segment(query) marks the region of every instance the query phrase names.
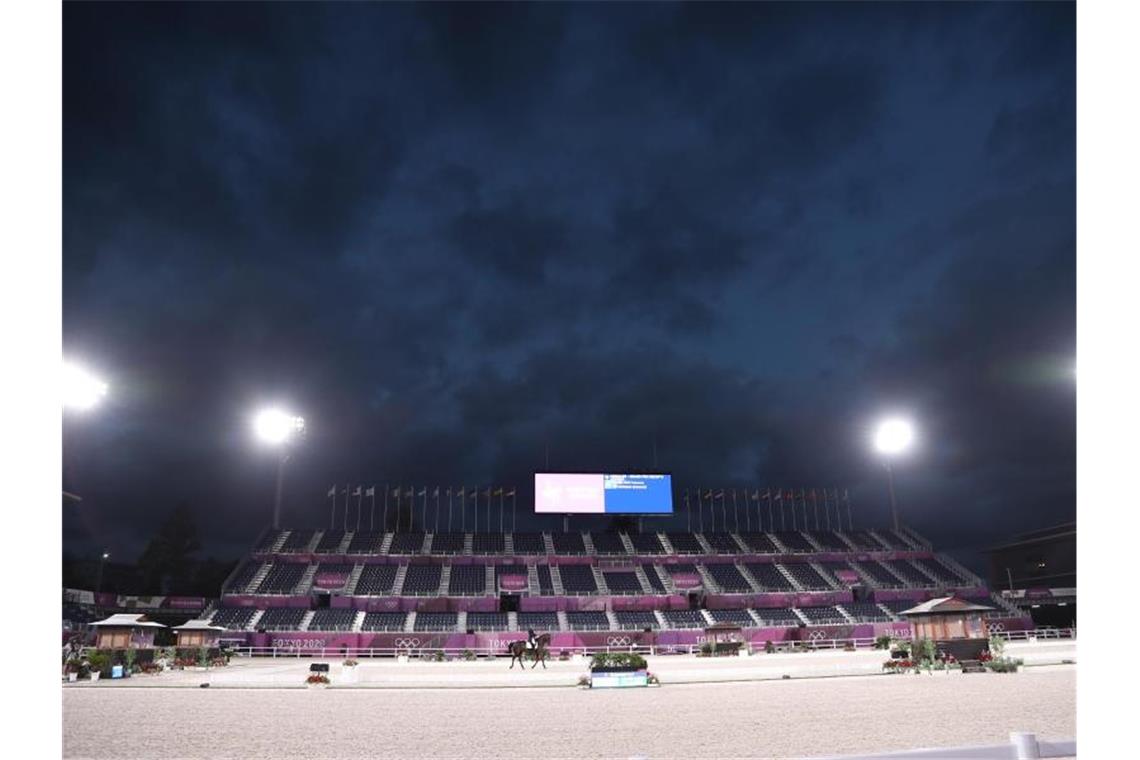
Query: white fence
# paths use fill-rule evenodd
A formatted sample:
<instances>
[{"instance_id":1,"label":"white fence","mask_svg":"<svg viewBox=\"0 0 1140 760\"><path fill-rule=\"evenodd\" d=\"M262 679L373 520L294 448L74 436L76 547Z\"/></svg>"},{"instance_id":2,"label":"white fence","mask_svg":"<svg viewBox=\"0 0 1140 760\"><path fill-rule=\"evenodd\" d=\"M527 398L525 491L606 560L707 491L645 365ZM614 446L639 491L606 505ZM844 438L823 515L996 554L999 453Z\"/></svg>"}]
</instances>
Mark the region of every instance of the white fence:
<instances>
[{"instance_id":1,"label":"white fence","mask_svg":"<svg viewBox=\"0 0 1140 760\"><path fill-rule=\"evenodd\" d=\"M1042 760L1048 758L1061 758L1076 757L1076 739L1053 741L1043 741L1036 738L1035 734L1029 733L1012 732L1008 744L947 748L908 750L869 755L854 755L834 756L827 758L816 758L815 760Z\"/></svg>"}]
</instances>

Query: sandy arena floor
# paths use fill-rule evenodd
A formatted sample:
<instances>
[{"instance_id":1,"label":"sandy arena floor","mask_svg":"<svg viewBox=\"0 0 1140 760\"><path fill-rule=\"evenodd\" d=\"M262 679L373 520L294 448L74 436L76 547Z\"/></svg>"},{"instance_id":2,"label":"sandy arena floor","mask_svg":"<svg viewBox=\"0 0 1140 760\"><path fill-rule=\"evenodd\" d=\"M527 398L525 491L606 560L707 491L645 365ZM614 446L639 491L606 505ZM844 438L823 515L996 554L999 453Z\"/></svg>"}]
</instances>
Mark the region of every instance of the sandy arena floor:
<instances>
[{"instance_id":1,"label":"sandy arena floor","mask_svg":"<svg viewBox=\"0 0 1140 760\"><path fill-rule=\"evenodd\" d=\"M1042 738L1075 737L1075 665L1033 667L1016 674L974 674L901 675L707 684L667 684L661 688L597 691L572 688L362 689L301 689L74 688L64 688L64 756L135 758L743 758L791 757L1006 742L1010 731L1034 731ZM545 716L536 726L530 716Z\"/></svg>"}]
</instances>

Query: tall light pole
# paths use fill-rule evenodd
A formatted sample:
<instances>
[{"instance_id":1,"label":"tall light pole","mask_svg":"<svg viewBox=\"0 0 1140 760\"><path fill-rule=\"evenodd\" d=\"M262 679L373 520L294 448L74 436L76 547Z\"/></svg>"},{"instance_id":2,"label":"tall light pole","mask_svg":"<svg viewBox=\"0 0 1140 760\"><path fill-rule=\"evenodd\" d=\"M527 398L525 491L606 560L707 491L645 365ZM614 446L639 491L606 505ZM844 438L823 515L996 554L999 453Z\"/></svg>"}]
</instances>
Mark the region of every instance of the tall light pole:
<instances>
[{"instance_id":1,"label":"tall light pole","mask_svg":"<svg viewBox=\"0 0 1140 760\"><path fill-rule=\"evenodd\" d=\"M893 482L892 459L908 451L914 443L914 428L908 420L901 418L889 418L881 421L875 432L874 439L875 449L883 456L888 478L888 486L893 528L897 532L900 528L900 524Z\"/></svg>"},{"instance_id":2,"label":"tall light pole","mask_svg":"<svg viewBox=\"0 0 1140 760\"><path fill-rule=\"evenodd\" d=\"M285 464L289 455L289 444L304 432L305 422L302 417L275 408L261 411L254 417L253 426L257 438L264 443L277 448L279 455L272 526L275 530L279 528L280 507L282 494Z\"/></svg>"},{"instance_id":3,"label":"tall light pole","mask_svg":"<svg viewBox=\"0 0 1140 760\"><path fill-rule=\"evenodd\" d=\"M81 414L92 410L101 403L108 393L108 384L99 377L80 365L70 361L65 361L62 368L61 389L61 400L64 411ZM81 496L63 489L63 498L75 502L83 501Z\"/></svg>"},{"instance_id":4,"label":"tall light pole","mask_svg":"<svg viewBox=\"0 0 1140 760\"><path fill-rule=\"evenodd\" d=\"M101 555L97 578L96 593L100 593L102 584L104 567L105 562L110 556L109 552L104 551Z\"/></svg>"}]
</instances>

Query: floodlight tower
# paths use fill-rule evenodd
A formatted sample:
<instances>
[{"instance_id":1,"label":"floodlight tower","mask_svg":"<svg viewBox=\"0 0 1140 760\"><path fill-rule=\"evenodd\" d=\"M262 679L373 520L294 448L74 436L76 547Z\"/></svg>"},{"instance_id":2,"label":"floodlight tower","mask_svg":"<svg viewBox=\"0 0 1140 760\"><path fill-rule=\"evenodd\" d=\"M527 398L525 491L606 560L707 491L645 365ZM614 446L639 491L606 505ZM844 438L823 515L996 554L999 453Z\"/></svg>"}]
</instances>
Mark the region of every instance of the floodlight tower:
<instances>
[{"instance_id":1,"label":"floodlight tower","mask_svg":"<svg viewBox=\"0 0 1140 760\"><path fill-rule=\"evenodd\" d=\"M888 486L893 528L896 532L900 530L900 524L893 484L893 478L892 459L906 452L912 447L915 435L913 426L908 419L894 417L883 420L878 426L874 435L874 447L883 457L888 476Z\"/></svg>"},{"instance_id":2,"label":"floodlight tower","mask_svg":"<svg viewBox=\"0 0 1140 760\"><path fill-rule=\"evenodd\" d=\"M103 579L104 565L106 561L110 556L110 552L104 551L101 555L98 571L98 575L96 587L96 593L102 592L101 590Z\"/></svg>"},{"instance_id":3,"label":"floodlight tower","mask_svg":"<svg viewBox=\"0 0 1140 760\"><path fill-rule=\"evenodd\" d=\"M62 406L65 411L81 414L91 411L101 403L108 394L108 384L99 377L79 364L65 360L63 365L60 389ZM62 494L64 499L76 502L82 501L81 496L63 489Z\"/></svg>"},{"instance_id":4,"label":"floodlight tower","mask_svg":"<svg viewBox=\"0 0 1140 760\"><path fill-rule=\"evenodd\" d=\"M256 437L263 443L278 449L279 456L272 527L278 530L285 464L290 454L289 444L300 437L305 429L305 422L303 418L275 408L261 410L253 419L253 426Z\"/></svg>"}]
</instances>

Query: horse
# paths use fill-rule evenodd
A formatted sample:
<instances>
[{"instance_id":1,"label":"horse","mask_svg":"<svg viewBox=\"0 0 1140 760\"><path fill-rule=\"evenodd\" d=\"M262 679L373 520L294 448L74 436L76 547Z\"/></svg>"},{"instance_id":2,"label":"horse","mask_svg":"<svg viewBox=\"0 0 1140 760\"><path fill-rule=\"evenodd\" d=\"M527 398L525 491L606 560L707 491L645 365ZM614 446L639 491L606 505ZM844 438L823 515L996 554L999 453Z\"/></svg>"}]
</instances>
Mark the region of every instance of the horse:
<instances>
[{"instance_id":1,"label":"horse","mask_svg":"<svg viewBox=\"0 0 1140 760\"><path fill-rule=\"evenodd\" d=\"M547 657L551 636L548 632L536 637L535 642L533 669L540 661L543 665L546 670L545 661ZM528 651L526 640L512 641L507 645L507 651L512 656L510 668L512 670L517 659L523 670L526 667L522 659Z\"/></svg>"}]
</instances>

